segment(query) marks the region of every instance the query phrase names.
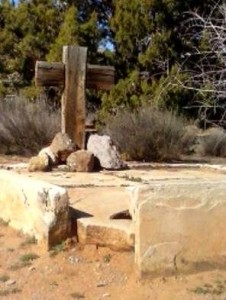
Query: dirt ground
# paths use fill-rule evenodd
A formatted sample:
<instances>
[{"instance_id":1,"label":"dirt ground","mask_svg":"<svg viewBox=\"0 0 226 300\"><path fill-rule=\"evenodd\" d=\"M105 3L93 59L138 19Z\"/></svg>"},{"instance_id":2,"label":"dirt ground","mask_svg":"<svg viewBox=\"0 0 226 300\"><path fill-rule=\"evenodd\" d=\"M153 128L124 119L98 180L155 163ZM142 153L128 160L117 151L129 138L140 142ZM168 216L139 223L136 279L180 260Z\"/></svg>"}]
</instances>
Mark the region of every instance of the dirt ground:
<instances>
[{"instance_id":1,"label":"dirt ground","mask_svg":"<svg viewBox=\"0 0 226 300\"><path fill-rule=\"evenodd\" d=\"M28 162L29 160L29 158L28 157L13 155L6 155L0 154L0 164L12 164L17 163Z\"/></svg>"},{"instance_id":2,"label":"dirt ground","mask_svg":"<svg viewBox=\"0 0 226 300\"><path fill-rule=\"evenodd\" d=\"M226 300L226 270L214 270L191 275L179 275L171 277L149 278L142 281L138 279L134 265L134 252L114 252L106 248L91 246L82 246L75 243L70 245L64 244L55 247L52 251L47 253L42 247L36 244L34 239L28 237L19 232L12 229L0 219L0 299L25 300L83 299L94 300L104 299L121 300L192 300L207 299ZM2 156L0 159L0 164L6 163L27 162L24 158Z\"/></svg>"},{"instance_id":3,"label":"dirt ground","mask_svg":"<svg viewBox=\"0 0 226 300\"><path fill-rule=\"evenodd\" d=\"M102 299L125 300L144 300L149 299L168 300L181 299L185 300L196 299L226 299L226 271L218 270L192 275L153 279L149 278L144 281L138 281L134 267L134 254L131 252L113 252L107 248L97 248L94 246L87 246L83 247L77 244L72 245L68 248L60 245L48 253L39 246L34 243L35 241L12 229L1 221L0 228L0 299L37 300L72 299L84 299L95 300Z\"/></svg>"}]
</instances>

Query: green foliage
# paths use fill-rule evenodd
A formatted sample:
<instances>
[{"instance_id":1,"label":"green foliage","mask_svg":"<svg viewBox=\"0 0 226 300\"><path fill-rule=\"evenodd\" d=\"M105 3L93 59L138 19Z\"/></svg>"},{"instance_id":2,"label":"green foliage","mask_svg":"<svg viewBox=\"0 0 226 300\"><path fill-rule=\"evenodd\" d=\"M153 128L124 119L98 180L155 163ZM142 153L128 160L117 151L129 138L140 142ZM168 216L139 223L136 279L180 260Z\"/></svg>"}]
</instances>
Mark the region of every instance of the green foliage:
<instances>
[{"instance_id":1,"label":"green foliage","mask_svg":"<svg viewBox=\"0 0 226 300\"><path fill-rule=\"evenodd\" d=\"M100 119L108 113L115 113L118 109L129 108L133 110L145 103L149 103L153 106L163 109L172 109L178 111L187 104L194 94L193 91L185 90L182 85L185 81L189 81L189 76L186 74L182 74L177 66L173 66L169 74L162 75L159 79L154 79L150 82L145 77L140 76L138 71L132 72L125 80L121 79L115 87L111 90L109 94L105 94L102 98L102 107L99 115Z\"/></svg>"},{"instance_id":2,"label":"green foliage","mask_svg":"<svg viewBox=\"0 0 226 300\"><path fill-rule=\"evenodd\" d=\"M33 85L29 86L28 86L20 90L20 95L22 98L26 98L30 100L31 100L35 101L33 100L37 99L41 92L41 88L39 87L37 87Z\"/></svg>"},{"instance_id":3,"label":"green foliage","mask_svg":"<svg viewBox=\"0 0 226 300\"><path fill-rule=\"evenodd\" d=\"M60 253L61 252L65 250L65 243L63 242L59 244L58 244L53 247L52 248L50 252L49 253L50 257L54 257Z\"/></svg>"},{"instance_id":4,"label":"green foliage","mask_svg":"<svg viewBox=\"0 0 226 300\"><path fill-rule=\"evenodd\" d=\"M114 41L117 55L116 59L116 63L121 69L117 70L120 76L124 76L134 69L138 62L138 56L141 50L142 41L146 38L147 34L147 23L148 11L146 11L142 1L138 0L120 0L115 2L114 14L111 19L110 25L114 35Z\"/></svg>"},{"instance_id":5,"label":"green foliage","mask_svg":"<svg viewBox=\"0 0 226 300\"><path fill-rule=\"evenodd\" d=\"M39 1L20 1L18 6L13 6L8 0L0 4L0 10L2 10L2 21L0 25L0 44L1 42L0 56L2 63L1 67L6 75L16 72L20 73L24 84L30 83L34 75L34 68L36 60L44 59L45 56L48 51L50 43L55 38L61 18L60 17L60 12L56 10L52 0L43 0Z\"/></svg>"},{"instance_id":6,"label":"green foliage","mask_svg":"<svg viewBox=\"0 0 226 300\"><path fill-rule=\"evenodd\" d=\"M88 46L89 50L88 55L88 60L92 61L92 63L97 63L98 61L98 57L97 53L99 45L101 39L101 35L98 26L98 19L97 15L94 10L94 12L90 15L90 18L85 22L81 24L80 29L80 45L87 46Z\"/></svg>"},{"instance_id":7,"label":"green foliage","mask_svg":"<svg viewBox=\"0 0 226 300\"><path fill-rule=\"evenodd\" d=\"M141 102L142 87L146 86L142 85L139 77L139 73L136 71L134 71L125 80L121 79L118 83L111 91L109 95L105 93L102 99L102 108L100 112L100 117L104 117L107 113L114 113L119 109L127 108L134 109L139 106L140 106Z\"/></svg>"},{"instance_id":8,"label":"green foliage","mask_svg":"<svg viewBox=\"0 0 226 300\"><path fill-rule=\"evenodd\" d=\"M193 57L186 61L186 54L194 52L194 47L204 47L204 37L198 41L194 31L192 36L188 37L187 30L188 19L190 18L188 11L202 12L202 16L208 16L212 6L211 1L196 1L190 0L186 1L174 0L144 0L142 1L134 0L132 1L117 1L110 25L114 35L114 40L116 52L115 62L117 74L120 80L108 97L105 95L103 103L103 109L113 106L118 102L120 108L125 103L133 108L135 103L140 103L147 101L158 107L174 109L181 111L183 107L193 103L194 99L198 102L204 99L207 95L201 95L186 88L186 84L190 83L190 78L189 70L196 68L197 57ZM137 79L136 83L131 90L130 80L134 71L134 70L148 73L146 80Z\"/></svg>"},{"instance_id":9,"label":"green foliage","mask_svg":"<svg viewBox=\"0 0 226 300\"><path fill-rule=\"evenodd\" d=\"M20 0L16 6L9 0L1 0L0 5L0 95L17 94L23 89L23 94L34 99L38 94L33 87L34 68L36 60L61 61L63 46L74 44L89 47L88 58L89 63L102 64L113 64L116 68L116 85L109 94L102 97L101 117L109 113L114 113L120 108L127 108L134 110L143 103L152 103L153 106L181 111L185 107L204 100L213 105L212 95L196 93L186 88L187 83L193 84L190 75L196 73L199 69L199 58L192 54L196 51L210 51L210 39L208 31L197 29L188 34L189 11L200 13L205 18L209 17L213 7L212 0L189 0L185 1L177 0L128 0L108 1L86 0L70 1L40 0ZM210 60L210 65L222 66L224 62L217 60ZM102 93L89 92L90 98L100 98ZM106 44L109 48L109 42L114 46L113 51L106 49ZM211 85L211 82L201 82L201 87ZM19 75L16 79L15 74Z\"/></svg>"},{"instance_id":10,"label":"green foliage","mask_svg":"<svg viewBox=\"0 0 226 300\"><path fill-rule=\"evenodd\" d=\"M3 83L4 82L0 81L0 97L4 97L5 96L7 92L6 88Z\"/></svg>"},{"instance_id":11,"label":"green foliage","mask_svg":"<svg viewBox=\"0 0 226 300\"><path fill-rule=\"evenodd\" d=\"M39 256L37 254L33 253L28 253L20 256L20 261L23 263L29 262L39 258Z\"/></svg>"},{"instance_id":12,"label":"green foliage","mask_svg":"<svg viewBox=\"0 0 226 300\"><path fill-rule=\"evenodd\" d=\"M181 74L179 68L175 64L171 69L168 75L162 75L159 80L153 80L151 87L152 95L151 100L154 106L161 108L165 109L163 108L172 109L178 111L187 104L192 97L192 92L188 90L184 89L182 85L189 80L188 74Z\"/></svg>"},{"instance_id":13,"label":"green foliage","mask_svg":"<svg viewBox=\"0 0 226 300\"><path fill-rule=\"evenodd\" d=\"M64 45L71 45L78 44L79 35L78 14L77 8L74 6L70 6L72 7L69 7L65 14L64 20L61 26L58 37L57 37L55 42L51 45L51 48L49 54L47 55L47 59L51 61L60 61L62 56L62 49Z\"/></svg>"}]
</instances>

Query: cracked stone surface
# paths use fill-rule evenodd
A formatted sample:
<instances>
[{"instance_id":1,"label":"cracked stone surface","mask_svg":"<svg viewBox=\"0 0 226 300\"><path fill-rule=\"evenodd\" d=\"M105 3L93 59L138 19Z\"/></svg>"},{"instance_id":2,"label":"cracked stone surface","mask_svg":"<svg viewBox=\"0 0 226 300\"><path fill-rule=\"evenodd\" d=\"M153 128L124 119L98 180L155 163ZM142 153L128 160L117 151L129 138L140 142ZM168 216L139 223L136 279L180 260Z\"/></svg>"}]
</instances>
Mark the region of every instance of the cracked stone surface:
<instances>
[{"instance_id":1,"label":"cracked stone surface","mask_svg":"<svg viewBox=\"0 0 226 300\"><path fill-rule=\"evenodd\" d=\"M0 218L9 223L10 226L25 233L35 237L39 241L45 242L47 249L60 242L68 236L69 224L69 201L66 189L54 185L40 180L29 178L11 171L0 170Z\"/></svg>"},{"instance_id":2,"label":"cracked stone surface","mask_svg":"<svg viewBox=\"0 0 226 300\"><path fill-rule=\"evenodd\" d=\"M225 234L226 216L226 181L186 182L165 182L153 183L147 186L130 188L131 202L130 211L132 212L135 224L135 235L136 239L135 248L136 263L140 275L150 274L155 275L170 275L179 273L198 272L211 269L224 267L226 260L226 238Z\"/></svg>"},{"instance_id":3,"label":"cracked stone surface","mask_svg":"<svg viewBox=\"0 0 226 300\"><path fill-rule=\"evenodd\" d=\"M56 169L50 173L38 173L28 174L25 168L18 168L14 166L15 172L27 175L30 179L40 180L63 187L67 188L70 198L70 204L73 208L91 215L83 223L83 228L86 233L85 239L93 237L94 243L101 244L101 240L96 239L105 236L110 240L106 232L101 231L104 227L108 230L115 227L110 225L110 215L129 208L135 227L135 251L136 263L139 274L166 275L182 273L190 273L225 267L226 239L225 235L226 215L226 165L191 164L187 165L159 164L150 164L143 168L118 171L108 171L97 173L71 173ZM96 227L97 231L91 231ZM82 222L82 216L79 222Z\"/></svg>"}]
</instances>

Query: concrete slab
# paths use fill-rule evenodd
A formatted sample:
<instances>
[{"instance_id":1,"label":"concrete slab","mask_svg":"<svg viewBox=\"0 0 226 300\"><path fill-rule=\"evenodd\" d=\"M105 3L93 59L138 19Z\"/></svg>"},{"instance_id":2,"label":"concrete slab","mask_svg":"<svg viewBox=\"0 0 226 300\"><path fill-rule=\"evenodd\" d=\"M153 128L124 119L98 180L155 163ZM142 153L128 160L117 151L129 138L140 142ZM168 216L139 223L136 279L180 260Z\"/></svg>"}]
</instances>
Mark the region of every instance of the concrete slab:
<instances>
[{"instance_id":1,"label":"concrete slab","mask_svg":"<svg viewBox=\"0 0 226 300\"><path fill-rule=\"evenodd\" d=\"M85 244L92 244L109 247L118 250L131 250L134 246L134 231L133 222L130 220L110 220L111 216L115 214L128 209L130 199L124 188L118 187L109 188L107 187L93 187L89 188L72 188L68 189L70 200L70 205L74 210L74 217L77 223L77 233L79 242Z\"/></svg>"},{"instance_id":2,"label":"concrete slab","mask_svg":"<svg viewBox=\"0 0 226 300\"><path fill-rule=\"evenodd\" d=\"M226 248L226 241L223 233L226 223L226 165L191 164L187 165L159 164L153 164L139 169L110 172L104 171L100 173L69 173L62 170L56 170L50 173L28 173L24 165L16 169L14 164L15 172L23 174L33 180L41 180L58 186L67 188L74 217L79 220L76 223L80 241L86 243L92 243L98 245L114 246L121 243L122 248L131 247L133 239L134 230L131 221L125 220L110 220L110 216L114 214L129 208L135 225L135 243L136 263L140 274L150 274L159 275L191 272L216 267L224 267ZM131 199L126 192L125 187L130 189Z\"/></svg>"},{"instance_id":3,"label":"concrete slab","mask_svg":"<svg viewBox=\"0 0 226 300\"><path fill-rule=\"evenodd\" d=\"M78 241L83 244L93 244L97 246L105 246L110 248L113 250L121 250L119 251L128 250L132 250L134 247L134 242L135 238L134 231L134 223L130 220L111 220L105 221L95 217L93 218L84 218L78 219L77 229L78 231Z\"/></svg>"},{"instance_id":4,"label":"concrete slab","mask_svg":"<svg viewBox=\"0 0 226 300\"><path fill-rule=\"evenodd\" d=\"M67 172L63 166L51 172L40 172L28 173L26 166L26 162L22 164L4 164L0 165L0 168L12 169L31 178L36 178L61 186L68 188L79 187L124 187L144 184L148 184L152 181L161 180L161 181L168 180L176 180L180 181L189 179L194 181L199 180L219 180L226 179L226 165L217 164L213 165L207 164L198 164L194 163L186 164L138 163L131 163L130 165L136 169L132 169L120 171L104 171L97 173L85 173Z\"/></svg>"},{"instance_id":5,"label":"concrete slab","mask_svg":"<svg viewBox=\"0 0 226 300\"><path fill-rule=\"evenodd\" d=\"M68 192L70 200L70 206L77 210L85 212L90 215L100 219L101 220L109 220L112 215L119 212L129 209L130 197L126 192L125 188L119 187L110 188L106 187L90 187L92 188L86 187L88 188L72 188L68 189Z\"/></svg>"},{"instance_id":6,"label":"concrete slab","mask_svg":"<svg viewBox=\"0 0 226 300\"><path fill-rule=\"evenodd\" d=\"M69 231L69 201L66 189L36 179L32 179L11 171L0 170L0 218L9 223L10 226L34 237L45 244L48 249L57 244L68 237Z\"/></svg>"},{"instance_id":7,"label":"concrete slab","mask_svg":"<svg viewBox=\"0 0 226 300\"><path fill-rule=\"evenodd\" d=\"M184 273L198 272L215 268L225 268L226 258L226 237L225 233L226 221L226 180L197 182L190 180L182 182L173 181L161 182L153 182L148 185L140 187L130 188L131 198L131 205L130 209L133 214L135 225L135 256L137 268L140 276L148 275L157 276L161 276Z\"/></svg>"}]
</instances>

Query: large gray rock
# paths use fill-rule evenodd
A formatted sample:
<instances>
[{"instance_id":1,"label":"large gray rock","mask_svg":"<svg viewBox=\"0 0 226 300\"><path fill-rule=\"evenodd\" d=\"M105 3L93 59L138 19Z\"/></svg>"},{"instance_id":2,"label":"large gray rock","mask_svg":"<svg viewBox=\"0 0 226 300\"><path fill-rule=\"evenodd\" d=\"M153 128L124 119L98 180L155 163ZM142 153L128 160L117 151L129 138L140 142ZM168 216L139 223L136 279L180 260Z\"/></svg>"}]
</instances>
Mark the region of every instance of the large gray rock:
<instances>
[{"instance_id":1,"label":"large gray rock","mask_svg":"<svg viewBox=\"0 0 226 300\"><path fill-rule=\"evenodd\" d=\"M96 134L92 135L91 135L88 141L87 147L88 151L92 152L99 161L100 162L100 166L105 169L116 169L116 170L120 169L125 168L125 163L121 160L118 152L110 137L106 135L101 136Z\"/></svg>"},{"instance_id":2,"label":"large gray rock","mask_svg":"<svg viewBox=\"0 0 226 300\"><path fill-rule=\"evenodd\" d=\"M92 172L94 168L94 157L93 153L90 152L85 150L81 150L71 153L67 159L67 164L70 169L70 171L85 172Z\"/></svg>"}]
</instances>

